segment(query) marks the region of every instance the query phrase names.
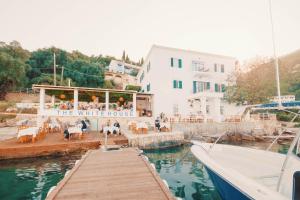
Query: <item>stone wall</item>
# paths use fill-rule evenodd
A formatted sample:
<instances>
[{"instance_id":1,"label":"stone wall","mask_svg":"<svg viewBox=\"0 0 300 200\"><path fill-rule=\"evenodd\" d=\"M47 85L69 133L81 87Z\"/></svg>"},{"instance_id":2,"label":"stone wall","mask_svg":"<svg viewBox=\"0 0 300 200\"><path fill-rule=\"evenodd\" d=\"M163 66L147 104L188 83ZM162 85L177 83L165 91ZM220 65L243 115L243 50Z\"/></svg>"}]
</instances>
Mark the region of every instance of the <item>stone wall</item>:
<instances>
[{"instance_id":1,"label":"stone wall","mask_svg":"<svg viewBox=\"0 0 300 200\"><path fill-rule=\"evenodd\" d=\"M260 135L271 135L275 132L279 130L281 126L279 125L281 124L276 121L262 121L256 122L252 121L254 122L245 122L229 123L231 122L225 123L192 123L194 124L188 123L176 123L172 124L172 130L175 131L182 131L185 135L186 138L190 138L190 136L195 135L217 135L225 132L235 134L235 133L253 135L251 134Z\"/></svg>"},{"instance_id":2,"label":"stone wall","mask_svg":"<svg viewBox=\"0 0 300 200\"><path fill-rule=\"evenodd\" d=\"M5 97L5 100L11 102L16 102L33 103L38 103L39 101L39 93L33 93L15 92L9 92L11 93L7 93ZM51 97L46 95L45 100L45 102L51 102Z\"/></svg>"},{"instance_id":3,"label":"stone wall","mask_svg":"<svg viewBox=\"0 0 300 200\"><path fill-rule=\"evenodd\" d=\"M129 143L130 146L134 147L138 147L142 149L152 149L168 147L172 146L176 146L182 144L184 141L184 136L183 132L173 131L171 132L149 133L148 134L140 135L126 134L126 132L125 131L125 135L128 139Z\"/></svg>"}]
</instances>

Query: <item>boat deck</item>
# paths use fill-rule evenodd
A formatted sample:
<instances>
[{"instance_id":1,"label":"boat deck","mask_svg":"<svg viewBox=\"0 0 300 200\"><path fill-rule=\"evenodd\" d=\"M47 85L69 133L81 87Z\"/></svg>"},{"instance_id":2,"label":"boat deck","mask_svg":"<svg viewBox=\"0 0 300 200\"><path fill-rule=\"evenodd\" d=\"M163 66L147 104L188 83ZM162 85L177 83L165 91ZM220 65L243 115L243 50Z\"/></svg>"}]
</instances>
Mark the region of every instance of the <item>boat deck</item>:
<instances>
[{"instance_id":1,"label":"boat deck","mask_svg":"<svg viewBox=\"0 0 300 200\"><path fill-rule=\"evenodd\" d=\"M49 195L46 199L70 199L74 200L79 199L103 199L101 200L124 199L136 200L145 199L157 199L161 200L166 199L174 199L172 195L155 171L142 156L140 156L137 150L133 148L120 149L122 150L104 152L101 150L90 150L61 182L57 186Z\"/></svg>"}]
</instances>

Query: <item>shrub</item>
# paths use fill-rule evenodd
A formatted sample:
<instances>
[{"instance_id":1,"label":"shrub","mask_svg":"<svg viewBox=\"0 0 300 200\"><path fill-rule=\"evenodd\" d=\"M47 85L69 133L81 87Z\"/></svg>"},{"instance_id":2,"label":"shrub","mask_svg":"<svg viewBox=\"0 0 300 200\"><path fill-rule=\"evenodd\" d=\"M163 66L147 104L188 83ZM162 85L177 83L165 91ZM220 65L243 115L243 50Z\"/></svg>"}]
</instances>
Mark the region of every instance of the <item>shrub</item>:
<instances>
[{"instance_id":1,"label":"shrub","mask_svg":"<svg viewBox=\"0 0 300 200\"><path fill-rule=\"evenodd\" d=\"M125 89L126 90L132 90L137 91L137 92L141 90L141 87L140 86L132 85L127 85Z\"/></svg>"}]
</instances>

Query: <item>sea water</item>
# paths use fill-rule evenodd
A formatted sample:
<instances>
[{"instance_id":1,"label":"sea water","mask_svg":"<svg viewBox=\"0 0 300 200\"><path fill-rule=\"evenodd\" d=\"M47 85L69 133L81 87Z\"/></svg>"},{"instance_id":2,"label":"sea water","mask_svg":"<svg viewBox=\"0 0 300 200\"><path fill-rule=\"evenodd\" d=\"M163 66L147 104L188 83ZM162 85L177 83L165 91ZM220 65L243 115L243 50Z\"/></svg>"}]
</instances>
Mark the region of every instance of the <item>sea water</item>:
<instances>
[{"instance_id":1,"label":"sea water","mask_svg":"<svg viewBox=\"0 0 300 200\"><path fill-rule=\"evenodd\" d=\"M214 186L206 170L200 161L191 153L189 144L184 146L176 147L166 149L146 150L145 149L144 153L149 159L149 161L155 165L155 167L161 178L166 180L172 193L177 197L188 200L222 200L218 192ZM246 143L232 144L236 145L260 149L265 149L270 144L258 143L252 142L254 143ZM286 153L288 149L289 145L276 145L275 150L281 153Z\"/></svg>"},{"instance_id":2,"label":"sea water","mask_svg":"<svg viewBox=\"0 0 300 200\"><path fill-rule=\"evenodd\" d=\"M64 176L67 171L73 168L75 162L81 158L81 153L57 157L52 157L14 160L6 161L0 161L0 199L6 200L45 199L50 188L58 183ZM165 149L151 150L145 151L145 155L149 157L149 161L155 164L156 169L161 177L166 180L172 193L177 197L184 199L207 200L219 200L221 199L202 164L196 159L190 151L190 145L185 145L183 146ZM263 148L254 142L253 144L238 144L242 146L251 146L256 148ZM288 146L283 146L278 149L279 152L286 153Z\"/></svg>"},{"instance_id":3,"label":"sea water","mask_svg":"<svg viewBox=\"0 0 300 200\"><path fill-rule=\"evenodd\" d=\"M63 179L65 173L73 167L77 159L81 159L81 154L74 154L61 157L54 157L27 159L4 161L0 161L0 200L17 200L34 199L36 200L45 199L50 188L53 186L57 185L58 182Z\"/></svg>"}]
</instances>

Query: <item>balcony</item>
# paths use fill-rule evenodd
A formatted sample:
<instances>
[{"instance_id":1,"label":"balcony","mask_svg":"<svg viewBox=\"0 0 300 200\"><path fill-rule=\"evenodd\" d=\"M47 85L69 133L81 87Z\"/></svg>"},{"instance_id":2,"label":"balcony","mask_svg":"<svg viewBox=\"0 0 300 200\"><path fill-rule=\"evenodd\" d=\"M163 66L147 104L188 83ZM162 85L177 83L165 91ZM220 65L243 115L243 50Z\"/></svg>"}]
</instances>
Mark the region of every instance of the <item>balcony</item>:
<instances>
[{"instance_id":1,"label":"balcony","mask_svg":"<svg viewBox=\"0 0 300 200\"><path fill-rule=\"evenodd\" d=\"M194 93L190 95L189 99L193 99L201 97L217 98L223 98L224 94L223 92L215 92L210 90L206 90L208 91L198 92Z\"/></svg>"}]
</instances>

